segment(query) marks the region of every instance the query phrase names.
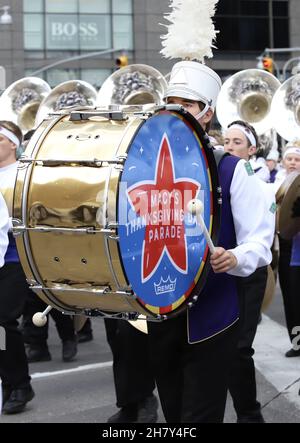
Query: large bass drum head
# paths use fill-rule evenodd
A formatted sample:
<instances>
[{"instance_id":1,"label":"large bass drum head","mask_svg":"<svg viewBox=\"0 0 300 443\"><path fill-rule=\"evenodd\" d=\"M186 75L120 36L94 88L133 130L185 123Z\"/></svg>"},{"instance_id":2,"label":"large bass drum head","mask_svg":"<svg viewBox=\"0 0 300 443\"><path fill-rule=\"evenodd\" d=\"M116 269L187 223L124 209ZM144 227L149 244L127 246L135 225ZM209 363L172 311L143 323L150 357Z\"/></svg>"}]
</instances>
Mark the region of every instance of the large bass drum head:
<instances>
[{"instance_id":1,"label":"large bass drum head","mask_svg":"<svg viewBox=\"0 0 300 443\"><path fill-rule=\"evenodd\" d=\"M119 187L118 206L118 229L120 254L125 275L140 304L153 314L168 315L179 312L187 303L195 301L194 297L199 294L205 282L209 266L209 250L204 236L194 217L187 213L187 205L191 199L200 199L204 204L203 218L208 230L216 242L219 220L219 214L217 168L208 140L201 128L193 117L184 111L172 112L166 110L154 114L139 128L129 147Z\"/></svg>"}]
</instances>

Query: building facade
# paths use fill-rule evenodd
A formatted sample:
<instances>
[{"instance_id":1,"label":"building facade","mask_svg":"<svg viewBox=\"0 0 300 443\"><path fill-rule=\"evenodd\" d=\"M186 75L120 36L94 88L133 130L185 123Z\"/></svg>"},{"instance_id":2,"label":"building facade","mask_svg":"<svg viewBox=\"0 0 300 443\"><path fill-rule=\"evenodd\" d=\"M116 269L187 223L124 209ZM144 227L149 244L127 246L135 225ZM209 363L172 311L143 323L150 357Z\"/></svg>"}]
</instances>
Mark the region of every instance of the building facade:
<instances>
[{"instance_id":1,"label":"building facade","mask_svg":"<svg viewBox=\"0 0 300 443\"><path fill-rule=\"evenodd\" d=\"M161 44L160 36L167 31L161 24L166 23L163 15L169 12L170 0L5 0L5 4L10 6L10 13L13 20L13 24L0 24L0 66L4 66L6 73L6 86L20 78L31 75L43 77L52 87L64 81L80 78L89 82L98 88L116 67L115 62L116 57L125 51L130 63L141 63L151 65L166 75L174 62L162 58L160 54ZM256 67L258 57L267 47L286 48L300 46L300 0L220 0L215 20L216 26L220 31L216 44L218 48L214 52L214 58L208 62L223 78L243 69ZM277 64L282 66L287 59L300 53L287 53L276 55ZM273 19L270 21L270 4L272 8Z\"/></svg>"}]
</instances>

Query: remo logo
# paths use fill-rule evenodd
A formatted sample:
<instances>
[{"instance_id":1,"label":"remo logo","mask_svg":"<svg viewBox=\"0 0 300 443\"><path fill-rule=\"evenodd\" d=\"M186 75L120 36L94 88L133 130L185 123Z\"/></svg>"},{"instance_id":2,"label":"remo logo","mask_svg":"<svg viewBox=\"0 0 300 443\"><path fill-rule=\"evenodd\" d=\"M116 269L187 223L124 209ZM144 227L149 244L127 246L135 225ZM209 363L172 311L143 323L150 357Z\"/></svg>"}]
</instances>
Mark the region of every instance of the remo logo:
<instances>
[{"instance_id":1,"label":"remo logo","mask_svg":"<svg viewBox=\"0 0 300 443\"><path fill-rule=\"evenodd\" d=\"M191 293L198 279L208 252L206 241L194 218L186 212L190 199L199 198L204 204L203 218L209 230L211 221L211 183L205 156L199 138L191 126L185 122L180 115L169 113L161 113L150 118L141 126L129 148L121 180L118 206L120 250L124 267L129 283L141 303L152 312L159 314L171 312L182 304Z\"/></svg>"}]
</instances>

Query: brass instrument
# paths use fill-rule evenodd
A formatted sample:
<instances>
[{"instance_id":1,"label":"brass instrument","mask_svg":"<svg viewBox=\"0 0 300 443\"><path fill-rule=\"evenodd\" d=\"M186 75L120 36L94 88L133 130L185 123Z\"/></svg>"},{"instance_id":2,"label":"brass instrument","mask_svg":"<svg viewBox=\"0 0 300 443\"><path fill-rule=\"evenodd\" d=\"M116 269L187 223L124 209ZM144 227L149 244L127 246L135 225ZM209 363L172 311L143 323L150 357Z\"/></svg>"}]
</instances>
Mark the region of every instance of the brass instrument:
<instances>
[{"instance_id":1,"label":"brass instrument","mask_svg":"<svg viewBox=\"0 0 300 443\"><path fill-rule=\"evenodd\" d=\"M103 84L98 93L97 102L97 106L124 105L143 105L153 103L157 105L162 104L165 91L167 87L167 82L162 74L156 69L150 66L142 64L132 64L113 73Z\"/></svg>"},{"instance_id":2,"label":"brass instrument","mask_svg":"<svg viewBox=\"0 0 300 443\"><path fill-rule=\"evenodd\" d=\"M284 82L274 95L271 108L271 117L273 122L273 126L281 137L288 141L293 141L300 138L300 74L297 74Z\"/></svg>"},{"instance_id":3,"label":"brass instrument","mask_svg":"<svg viewBox=\"0 0 300 443\"><path fill-rule=\"evenodd\" d=\"M4 120L10 120L17 124L21 129L24 132L34 128L36 115L41 103L45 97L47 97L51 90L51 88L47 82L37 77L25 77L11 84L2 94L0 100L0 118Z\"/></svg>"},{"instance_id":4,"label":"brass instrument","mask_svg":"<svg viewBox=\"0 0 300 443\"><path fill-rule=\"evenodd\" d=\"M97 92L95 88L87 82L80 80L71 80L62 83L55 87L51 92L41 103L36 116L35 123L37 127L48 115L59 112L63 110L80 107L81 108L91 108L95 107L97 96Z\"/></svg>"},{"instance_id":5,"label":"brass instrument","mask_svg":"<svg viewBox=\"0 0 300 443\"><path fill-rule=\"evenodd\" d=\"M277 229L281 237L288 240L293 238L300 230L300 217L294 213L294 208L296 203L300 198L300 176L299 172L295 171L288 175L278 190L276 194L276 200L278 205L277 220Z\"/></svg>"},{"instance_id":6,"label":"brass instrument","mask_svg":"<svg viewBox=\"0 0 300 443\"><path fill-rule=\"evenodd\" d=\"M251 124L255 129L258 135L262 135L267 131L272 128L271 109L272 100L275 93L281 84L277 78L269 72L258 69L249 69L238 72L225 81L222 87L217 101L216 112L219 122L223 128L227 128L228 124L235 120L244 120Z\"/></svg>"}]
</instances>

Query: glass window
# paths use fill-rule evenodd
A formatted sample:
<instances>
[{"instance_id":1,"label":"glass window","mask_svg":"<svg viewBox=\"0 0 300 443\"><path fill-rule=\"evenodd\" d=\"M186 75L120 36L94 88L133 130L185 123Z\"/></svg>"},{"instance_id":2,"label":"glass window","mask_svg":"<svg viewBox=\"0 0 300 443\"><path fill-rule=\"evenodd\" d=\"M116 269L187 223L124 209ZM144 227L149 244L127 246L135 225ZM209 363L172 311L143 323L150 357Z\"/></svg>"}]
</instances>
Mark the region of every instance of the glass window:
<instances>
[{"instance_id":1,"label":"glass window","mask_svg":"<svg viewBox=\"0 0 300 443\"><path fill-rule=\"evenodd\" d=\"M27 51L28 49L35 50L40 50L44 48L44 29L43 14L24 14L24 47Z\"/></svg>"},{"instance_id":2,"label":"glass window","mask_svg":"<svg viewBox=\"0 0 300 443\"><path fill-rule=\"evenodd\" d=\"M112 11L113 13L122 14L132 14L132 0L113 0L112 3Z\"/></svg>"},{"instance_id":3,"label":"glass window","mask_svg":"<svg viewBox=\"0 0 300 443\"><path fill-rule=\"evenodd\" d=\"M268 16L268 2L266 1L242 1L240 11L241 15L264 16Z\"/></svg>"},{"instance_id":4,"label":"glass window","mask_svg":"<svg viewBox=\"0 0 300 443\"><path fill-rule=\"evenodd\" d=\"M64 14L46 14L46 43L47 49L68 49L70 50L79 48L79 32L78 15Z\"/></svg>"},{"instance_id":5,"label":"glass window","mask_svg":"<svg viewBox=\"0 0 300 443\"><path fill-rule=\"evenodd\" d=\"M60 84L61 83L66 81L79 79L79 71L75 69L53 69L46 72L46 80L52 88Z\"/></svg>"},{"instance_id":6,"label":"glass window","mask_svg":"<svg viewBox=\"0 0 300 443\"><path fill-rule=\"evenodd\" d=\"M110 1L108 0L100 0L102 1L96 0L79 0L79 13L100 13L109 14L110 12Z\"/></svg>"},{"instance_id":7,"label":"glass window","mask_svg":"<svg viewBox=\"0 0 300 443\"><path fill-rule=\"evenodd\" d=\"M288 17L289 14L288 9L288 2L286 1L280 1L274 2L273 0L273 10L274 16Z\"/></svg>"},{"instance_id":8,"label":"glass window","mask_svg":"<svg viewBox=\"0 0 300 443\"><path fill-rule=\"evenodd\" d=\"M82 69L81 72L81 79L89 83L95 87L97 89L99 89L106 79L111 75L112 71L109 69Z\"/></svg>"},{"instance_id":9,"label":"glass window","mask_svg":"<svg viewBox=\"0 0 300 443\"><path fill-rule=\"evenodd\" d=\"M80 50L96 50L107 49L111 48L111 21L109 15L80 15L79 31L80 41Z\"/></svg>"},{"instance_id":10,"label":"glass window","mask_svg":"<svg viewBox=\"0 0 300 443\"><path fill-rule=\"evenodd\" d=\"M276 29L276 32L274 36L274 46L278 48L286 48L290 46L289 31L289 22L288 18L280 18L274 20L274 29Z\"/></svg>"},{"instance_id":11,"label":"glass window","mask_svg":"<svg viewBox=\"0 0 300 443\"><path fill-rule=\"evenodd\" d=\"M114 49L129 49L129 50L133 49L133 43L132 20L132 16L124 15L113 15L113 45Z\"/></svg>"},{"instance_id":12,"label":"glass window","mask_svg":"<svg viewBox=\"0 0 300 443\"><path fill-rule=\"evenodd\" d=\"M39 12L43 12L43 0L23 0L23 11L26 12L32 12L36 13Z\"/></svg>"},{"instance_id":13,"label":"glass window","mask_svg":"<svg viewBox=\"0 0 300 443\"><path fill-rule=\"evenodd\" d=\"M111 40L110 15L86 15L64 14L46 14L46 27L47 49L52 50L60 49L73 50L79 49L86 50L98 50L111 48Z\"/></svg>"},{"instance_id":14,"label":"glass window","mask_svg":"<svg viewBox=\"0 0 300 443\"><path fill-rule=\"evenodd\" d=\"M70 12L77 13L78 11L77 0L47 0L45 1L46 5L46 12L60 13L65 13Z\"/></svg>"}]
</instances>

